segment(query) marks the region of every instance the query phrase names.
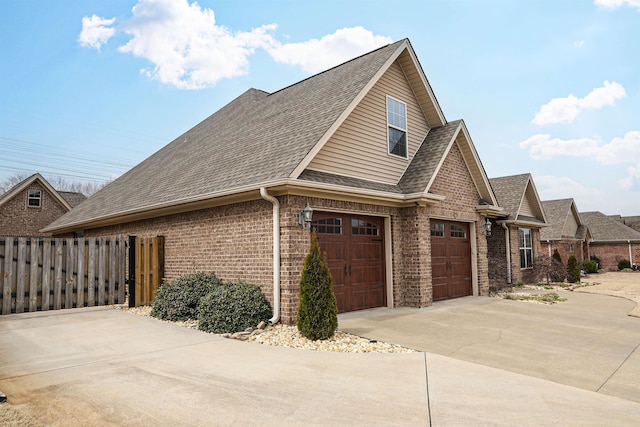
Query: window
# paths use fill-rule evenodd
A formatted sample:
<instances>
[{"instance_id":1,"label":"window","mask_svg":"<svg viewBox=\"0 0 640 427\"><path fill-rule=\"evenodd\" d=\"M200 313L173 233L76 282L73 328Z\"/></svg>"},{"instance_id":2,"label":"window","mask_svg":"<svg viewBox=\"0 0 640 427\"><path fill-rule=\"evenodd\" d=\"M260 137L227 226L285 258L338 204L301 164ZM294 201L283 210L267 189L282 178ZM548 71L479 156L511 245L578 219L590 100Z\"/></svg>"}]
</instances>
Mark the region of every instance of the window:
<instances>
[{"instance_id":1,"label":"window","mask_svg":"<svg viewBox=\"0 0 640 427\"><path fill-rule=\"evenodd\" d=\"M41 190L34 190L32 189L28 191L28 206L31 207L37 207L37 208L41 207Z\"/></svg>"},{"instance_id":2,"label":"window","mask_svg":"<svg viewBox=\"0 0 640 427\"><path fill-rule=\"evenodd\" d=\"M520 260L520 264L522 269L531 268L533 267L533 254L531 233L531 229L519 229L519 238Z\"/></svg>"},{"instance_id":3,"label":"window","mask_svg":"<svg viewBox=\"0 0 640 427\"><path fill-rule=\"evenodd\" d=\"M466 238L467 234L463 227L451 224L450 227L450 237L459 238Z\"/></svg>"},{"instance_id":4,"label":"window","mask_svg":"<svg viewBox=\"0 0 640 427\"><path fill-rule=\"evenodd\" d=\"M444 224L438 223L432 223L430 232L431 236L445 237L444 236Z\"/></svg>"},{"instance_id":5,"label":"window","mask_svg":"<svg viewBox=\"0 0 640 427\"><path fill-rule=\"evenodd\" d=\"M352 235L360 235L379 236L380 232L379 228L374 224L361 220L356 219L352 219Z\"/></svg>"},{"instance_id":6,"label":"window","mask_svg":"<svg viewBox=\"0 0 640 427\"><path fill-rule=\"evenodd\" d=\"M406 104L387 96L387 112L388 134L388 150L389 154L396 155L402 157L407 158L407 129L406 108Z\"/></svg>"},{"instance_id":7,"label":"window","mask_svg":"<svg viewBox=\"0 0 640 427\"><path fill-rule=\"evenodd\" d=\"M342 234L342 218L329 218L325 219L322 219L312 222L312 229L316 231L319 234Z\"/></svg>"}]
</instances>

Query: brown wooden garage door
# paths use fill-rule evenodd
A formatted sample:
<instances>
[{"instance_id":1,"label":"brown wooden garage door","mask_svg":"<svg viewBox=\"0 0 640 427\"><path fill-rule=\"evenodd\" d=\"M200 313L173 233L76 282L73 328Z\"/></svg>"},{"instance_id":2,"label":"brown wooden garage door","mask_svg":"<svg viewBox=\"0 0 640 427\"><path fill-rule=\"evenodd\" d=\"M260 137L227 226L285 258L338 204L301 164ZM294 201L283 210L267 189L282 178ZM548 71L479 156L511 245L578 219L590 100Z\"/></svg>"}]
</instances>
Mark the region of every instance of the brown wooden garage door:
<instances>
[{"instance_id":1,"label":"brown wooden garage door","mask_svg":"<svg viewBox=\"0 0 640 427\"><path fill-rule=\"evenodd\" d=\"M471 250L468 223L463 223L432 219L430 224L431 244L432 278L433 301L472 295L471 264Z\"/></svg>"},{"instance_id":2,"label":"brown wooden garage door","mask_svg":"<svg viewBox=\"0 0 640 427\"><path fill-rule=\"evenodd\" d=\"M316 232L321 249L326 254L329 268L333 278L333 286L339 312L346 312L385 306L386 300L383 218L323 212L314 212L314 220L311 225Z\"/></svg>"}]
</instances>

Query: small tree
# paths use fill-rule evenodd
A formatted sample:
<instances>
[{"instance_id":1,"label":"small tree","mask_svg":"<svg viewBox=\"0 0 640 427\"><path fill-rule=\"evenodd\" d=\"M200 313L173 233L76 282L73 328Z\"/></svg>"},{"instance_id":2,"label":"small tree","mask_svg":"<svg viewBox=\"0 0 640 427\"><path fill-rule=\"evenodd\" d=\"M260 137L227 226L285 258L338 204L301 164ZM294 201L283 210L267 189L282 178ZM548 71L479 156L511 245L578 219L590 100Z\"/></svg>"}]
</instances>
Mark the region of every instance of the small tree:
<instances>
[{"instance_id":1,"label":"small tree","mask_svg":"<svg viewBox=\"0 0 640 427\"><path fill-rule=\"evenodd\" d=\"M580 283L580 275L581 273L579 265L575 256L571 255L568 260L567 265L567 279L569 283Z\"/></svg>"},{"instance_id":2,"label":"small tree","mask_svg":"<svg viewBox=\"0 0 640 427\"><path fill-rule=\"evenodd\" d=\"M527 271L525 279L528 283L532 283L544 280L548 286L552 280L553 282L563 281L566 273L566 267L560 263L555 259L543 254L537 256L532 269Z\"/></svg>"},{"instance_id":3,"label":"small tree","mask_svg":"<svg viewBox=\"0 0 640 427\"><path fill-rule=\"evenodd\" d=\"M325 258L320 249L316 234L312 231L310 250L304 261L304 265L300 282L298 315L297 316L297 327L301 334L310 340L324 340L333 336L337 327L337 305L335 296L333 292L333 281Z\"/></svg>"}]
</instances>

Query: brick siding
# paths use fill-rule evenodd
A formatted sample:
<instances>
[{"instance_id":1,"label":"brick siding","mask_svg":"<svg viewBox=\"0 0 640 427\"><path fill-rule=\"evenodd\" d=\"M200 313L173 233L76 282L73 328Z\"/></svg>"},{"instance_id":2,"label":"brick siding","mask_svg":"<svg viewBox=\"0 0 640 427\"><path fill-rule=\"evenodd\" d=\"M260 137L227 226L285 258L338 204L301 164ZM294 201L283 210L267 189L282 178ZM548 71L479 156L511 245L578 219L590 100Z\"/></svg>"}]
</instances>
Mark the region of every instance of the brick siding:
<instances>
[{"instance_id":1,"label":"brick siding","mask_svg":"<svg viewBox=\"0 0 640 427\"><path fill-rule=\"evenodd\" d=\"M595 244L592 242L589 247L590 254L596 256L600 261L600 268L607 270L617 271L618 261L625 259L629 260L638 265L640 265L640 244L636 243L631 243L631 250L632 260L630 260L629 247L629 243L611 244Z\"/></svg>"},{"instance_id":2,"label":"brick siding","mask_svg":"<svg viewBox=\"0 0 640 427\"><path fill-rule=\"evenodd\" d=\"M0 208L0 235L14 237L19 236L42 237L51 236L47 233L42 233L39 231L67 212L67 208L58 201L47 189L36 180L30 186L7 201ZM41 190L41 207L28 207L28 194L29 190Z\"/></svg>"},{"instance_id":3,"label":"brick siding","mask_svg":"<svg viewBox=\"0 0 640 427\"><path fill-rule=\"evenodd\" d=\"M478 282L481 295L488 295L487 239L479 231L481 219L475 209L479 198L459 149L454 146L434 184L432 192L446 196L446 200L426 207L418 206L400 208L349 201L287 195L279 196L280 208L281 271L280 286L281 322L288 324L295 324L298 305L299 284L304 260L309 248L311 234L298 225L298 213L308 203L317 211L347 212L388 217L391 228L391 242L385 242L391 249L392 282L386 285L392 287L394 306L424 307L432 304L430 244L430 217L435 217L471 223L475 230L478 259ZM214 272L225 281L243 281L259 285L269 300L273 303L272 222L272 205L263 199L250 201L84 231L86 236L133 234L143 237L161 235L165 237L165 277L170 280L185 274L201 271Z\"/></svg>"}]
</instances>

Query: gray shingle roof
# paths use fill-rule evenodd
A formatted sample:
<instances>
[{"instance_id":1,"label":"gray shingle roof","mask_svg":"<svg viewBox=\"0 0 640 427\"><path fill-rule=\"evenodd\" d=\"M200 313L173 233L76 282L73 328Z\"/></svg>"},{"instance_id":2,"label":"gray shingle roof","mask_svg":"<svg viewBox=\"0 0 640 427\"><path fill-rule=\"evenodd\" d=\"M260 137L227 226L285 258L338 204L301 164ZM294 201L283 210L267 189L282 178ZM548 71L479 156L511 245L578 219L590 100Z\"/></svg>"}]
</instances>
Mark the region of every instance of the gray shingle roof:
<instances>
[{"instance_id":1,"label":"gray shingle roof","mask_svg":"<svg viewBox=\"0 0 640 427\"><path fill-rule=\"evenodd\" d=\"M528 174L524 174L493 178L489 180L492 188L497 199L499 205L506 210L504 211L510 215L506 218L509 220L515 220L519 210L521 202L526 190L531 175L527 173Z\"/></svg>"},{"instance_id":2,"label":"gray shingle roof","mask_svg":"<svg viewBox=\"0 0 640 427\"><path fill-rule=\"evenodd\" d=\"M74 192L58 191L59 195L64 199L67 201L67 202L72 208L78 205L82 202L88 198L83 194L78 192Z\"/></svg>"},{"instance_id":3,"label":"gray shingle roof","mask_svg":"<svg viewBox=\"0 0 640 427\"><path fill-rule=\"evenodd\" d=\"M53 230L74 224L84 223L100 218L210 197L222 191L240 190L244 187L287 178L405 40L381 48L271 94L254 89L249 90L108 185L85 202L46 228Z\"/></svg>"},{"instance_id":4,"label":"gray shingle roof","mask_svg":"<svg viewBox=\"0 0 640 427\"><path fill-rule=\"evenodd\" d=\"M457 120L440 127L431 129L427 135L424 141L414 156L409 166L405 172L399 183L400 188L406 193L415 193L424 191L428 184L444 154L455 133L461 125L462 120Z\"/></svg>"},{"instance_id":5,"label":"gray shingle roof","mask_svg":"<svg viewBox=\"0 0 640 427\"><path fill-rule=\"evenodd\" d=\"M545 213L549 226L540 230L540 240L560 240L567 237L580 239L584 238L585 228L580 225L580 218L577 218L578 226L577 232L575 236L563 236L563 232L565 224L569 216L572 215L572 206L574 206L574 200L570 198L568 199L563 199L543 201L541 203Z\"/></svg>"},{"instance_id":6,"label":"gray shingle roof","mask_svg":"<svg viewBox=\"0 0 640 427\"><path fill-rule=\"evenodd\" d=\"M592 243L605 242L613 242L617 241L624 242L630 241L640 242L640 233L617 220L597 211L593 212L581 212L580 215L582 221L588 228L592 238Z\"/></svg>"}]
</instances>

